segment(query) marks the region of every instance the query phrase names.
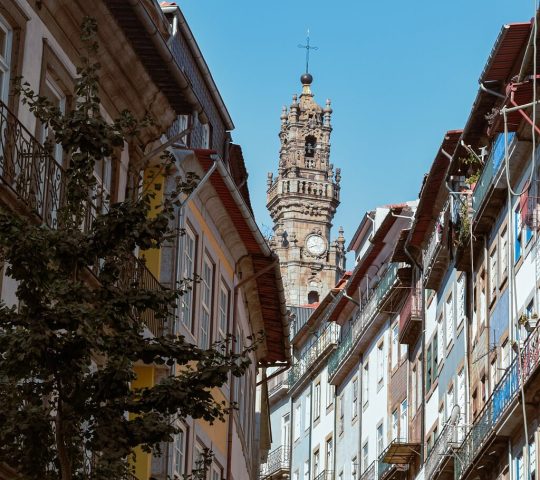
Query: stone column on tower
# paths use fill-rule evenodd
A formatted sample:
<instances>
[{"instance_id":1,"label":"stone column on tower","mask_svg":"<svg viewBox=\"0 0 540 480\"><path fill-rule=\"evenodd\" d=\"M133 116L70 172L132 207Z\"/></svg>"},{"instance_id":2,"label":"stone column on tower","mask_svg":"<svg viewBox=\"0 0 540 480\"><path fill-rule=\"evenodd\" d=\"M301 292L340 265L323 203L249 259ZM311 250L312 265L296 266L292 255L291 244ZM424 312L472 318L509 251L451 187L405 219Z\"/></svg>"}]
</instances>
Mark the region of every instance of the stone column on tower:
<instances>
[{"instance_id":1,"label":"stone column on tower","mask_svg":"<svg viewBox=\"0 0 540 480\"><path fill-rule=\"evenodd\" d=\"M330 144L332 107L328 99L324 108L316 103L311 88L313 77L307 73L301 76L302 92L298 98L295 94L289 107L284 106L281 113L280 146L277 177L268 173L267 206L274 224L271 245L279 257L288 303L296 306L318 302L335 284L345 270L345 241L342 228L336 241L331 239L332 220L339 204L341 171L330 163Z\"/></svg>"}]
</instances>

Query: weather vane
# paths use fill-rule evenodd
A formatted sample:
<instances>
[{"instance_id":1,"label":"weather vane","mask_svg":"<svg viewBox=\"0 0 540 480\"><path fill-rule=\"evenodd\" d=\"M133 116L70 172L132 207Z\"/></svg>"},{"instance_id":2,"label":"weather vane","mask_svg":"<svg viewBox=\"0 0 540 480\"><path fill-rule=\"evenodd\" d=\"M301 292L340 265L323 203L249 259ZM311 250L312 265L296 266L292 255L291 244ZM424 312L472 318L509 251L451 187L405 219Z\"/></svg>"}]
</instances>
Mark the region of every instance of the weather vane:
<instances>
[{"instance_id":1,"label":"weather vane","mask_svg":"<svg viewBox=\"0 0 540 480\"><path fill-rule=\"evenodd\" d=\"M318 50L318 46L311 46L310 43L310 33L308 28L307 32L306 45L298 44L298 48L301 48L306 49L306 72L304 73L309 73L309 58L310 50Z\"/></svg>"}]
</instances>

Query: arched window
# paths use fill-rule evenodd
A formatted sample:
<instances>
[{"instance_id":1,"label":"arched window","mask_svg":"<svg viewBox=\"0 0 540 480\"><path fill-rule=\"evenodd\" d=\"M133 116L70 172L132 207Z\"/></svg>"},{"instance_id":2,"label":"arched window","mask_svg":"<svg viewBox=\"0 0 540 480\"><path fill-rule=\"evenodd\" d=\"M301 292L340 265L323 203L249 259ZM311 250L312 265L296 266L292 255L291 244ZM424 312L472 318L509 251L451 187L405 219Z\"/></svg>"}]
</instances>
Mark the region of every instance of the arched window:
<instances>
[{"instance_id":1,"label":"arched window","mask_svg":"<svg viewBox=\"0 0 540 480\"><path fill-rule=\"evenodd\" d=\"M314 157L316 144L316 137L310 135L306 137L305 144L305 156L308 157Z\"/></svg>"},{"instance_id":2,"label":"arched window","mask_svg":"<svg viewBox=\"0 0 540 480\"><path fill-rule=\"evenodd\" d=\"M319 293L316 291L310 291L308 294L308 304L311 304L319 302Z\"/></svg>"}]
</instances>

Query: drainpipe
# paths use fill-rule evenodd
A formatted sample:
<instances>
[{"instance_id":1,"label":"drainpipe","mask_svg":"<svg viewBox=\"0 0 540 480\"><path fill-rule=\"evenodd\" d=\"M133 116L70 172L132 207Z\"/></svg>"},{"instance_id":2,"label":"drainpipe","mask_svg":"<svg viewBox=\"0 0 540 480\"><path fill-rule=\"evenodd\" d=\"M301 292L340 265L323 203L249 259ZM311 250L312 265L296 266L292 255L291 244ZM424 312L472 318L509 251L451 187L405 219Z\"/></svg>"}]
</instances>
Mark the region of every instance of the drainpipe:
<instances>
[{"instance_id":1,"label":"drainpipe","mask_svg":"<svg viewBox=\"0 0 540 480\"><path fill-rule=\"evenodd\" d=\"M311 377L310 382L310 397L309 395L310 403L309 407L310 413L310 418L308 446L308 456L310 467L309 472L312 479L316 478L313 476L312 458L312 430L313 420L312 416L313 412L313 380ZM320 450L319 452L319 466L320 464ZM322 411L321 414L322 416Z\"/></svg>"},{"instance_id":2,"label":"drainpipe","mask_svg":"<svg viewBox=\"0 0 540 480\"><path fill-rule=\"evenodd\" d=\"M522 105L518 105L514 99L515 93L515 87L511 84L510 103L514 106L510 108L504 107L503 106L503 110L507 113L514 112L512 111L517 111L525 120L528 123L535 129L536 133L540 135L540 128L534 124L532 120L523 110L524 109L535 105L540 103L540 100ZM536 78L532 80L536 82Z\"/></svg>"}]
</instances>

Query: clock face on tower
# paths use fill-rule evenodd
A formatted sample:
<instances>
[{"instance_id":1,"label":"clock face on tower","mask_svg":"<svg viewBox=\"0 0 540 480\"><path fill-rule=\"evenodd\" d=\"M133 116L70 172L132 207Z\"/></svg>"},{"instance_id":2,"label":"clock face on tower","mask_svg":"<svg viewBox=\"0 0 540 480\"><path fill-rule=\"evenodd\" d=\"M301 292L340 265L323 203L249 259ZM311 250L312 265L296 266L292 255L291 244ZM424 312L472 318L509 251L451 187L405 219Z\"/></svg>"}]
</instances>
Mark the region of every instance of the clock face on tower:
<instances>
[{"instance_id":1,"label":"clock face on tower","mask_svg":"<svg viewBox=\"0 0 540 480\"><path fill-rule=\"evenodd\" d=\"M321 236L317 234L311 234L306 239L306 248L308 252L312 255L317 256L321 256L326 250L326 243L325 239Z\"/></svg>"}]
</instances>

